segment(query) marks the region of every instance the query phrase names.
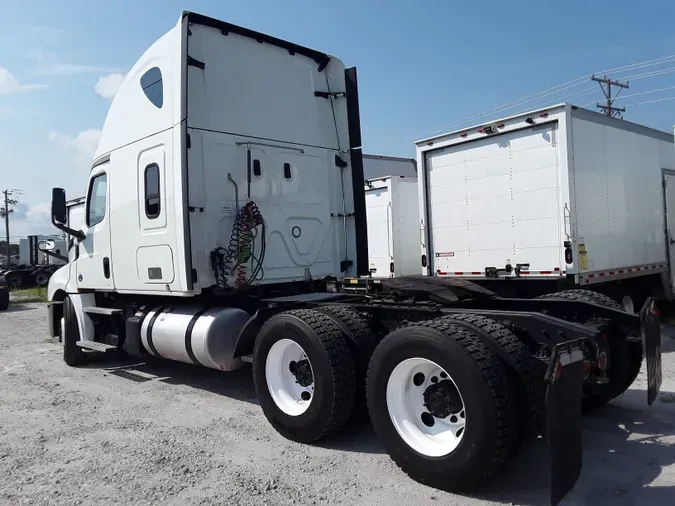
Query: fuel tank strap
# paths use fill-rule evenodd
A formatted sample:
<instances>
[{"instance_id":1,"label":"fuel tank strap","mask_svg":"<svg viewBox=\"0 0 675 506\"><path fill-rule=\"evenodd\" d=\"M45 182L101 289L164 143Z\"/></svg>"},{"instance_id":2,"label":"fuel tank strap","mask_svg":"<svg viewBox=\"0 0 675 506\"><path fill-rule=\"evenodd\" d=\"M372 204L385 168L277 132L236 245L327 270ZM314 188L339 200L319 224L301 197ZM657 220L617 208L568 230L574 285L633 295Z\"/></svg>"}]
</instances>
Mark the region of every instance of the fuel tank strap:
<instances>
[{"instance_id":1,"label":"fuel tank strap","mask_svg":"<svg viewBox=\"0 0 675 506\"><path fill-rule=\"evenodd\" d=\"M204 308L195 313L195 314L190 321L186 329L185 336L185 348L187 353L189 357L195 365L205 365L200 363L196 357L192 348L192 332L195 325L197 321L204 313L211 308Z\"/></svg>"},{"instance_id":2,"label":"fuel tank strap","mask_svg":"<svg viewBox=\"0 0 675 506\"><path fill-rule=\"evenodd\" d=\"M161 313L162 313L170 307L166 305L157 309L149 322L147 330L147 342L150 349L153 355L157 357L162 357L158 352L153 343L152 334L152 330L155 322Z\"/></svg>"}]
</instances>

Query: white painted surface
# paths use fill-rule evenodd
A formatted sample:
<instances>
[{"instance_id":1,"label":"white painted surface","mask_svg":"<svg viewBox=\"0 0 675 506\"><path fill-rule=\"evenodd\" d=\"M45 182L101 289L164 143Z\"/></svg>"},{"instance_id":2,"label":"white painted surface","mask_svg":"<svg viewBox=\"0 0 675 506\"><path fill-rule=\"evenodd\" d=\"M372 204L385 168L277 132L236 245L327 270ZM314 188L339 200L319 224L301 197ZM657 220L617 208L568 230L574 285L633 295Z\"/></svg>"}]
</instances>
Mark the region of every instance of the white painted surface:
<instances>
[{"instance_id":1,"label":"white painted surface","mask_svg":"<svg viewBox=\"0 0 675 506\"><path fill-rule=\"evenodd\" d=\"M208 254L215 248L228 245L237 208L249 198L260 207L266 226L267 252L263 265L264 277L255 283L273 283L356 274L355 219L335 217L353 214L354 207L345 97L327 99L314 96L315 91L345 92L344 65L334 57L321 73L313 59L233 33L225 37L219 29L192 23L189 40L184 19L149 48L128 73L109 110L96 154L92 176L104 168L108 173L108 210L104 223L84 230L88 237L79 245L80 257L75 263L78 275L82 274L81 288L111 289L124 293L151 293L159 291L172 295L191 296L216 283ZM144 171L152 162L160 166L161 212L156 219L145 214ZM142 76L155 67L161 70L163 99L161 109L150 101L141 87ZM140 272L147 271L149 256L141 253L156 245L154 262L162 266L162 283L152 283ZM262 164L262 176L253 176L248 192L246 150ZM111 279L102 279L101 258L110 256ZM205 69L185 65L187 55L205 63ZM234 187L226 178L229 172L239 188L239 200L235 202ZM345 272L340 270L340 262L349 258L355 264ZM334 157L339 154L348 166L343 169L337 168ZM284 178L284 163L291 165L291 178ZM192 269L196 269L196 283L191 287ZM182 156L187 149L188 164L184 166ZM259 254L260 239L253 250ZM187 133L192 147L186 148ZM189 226L190 238L183 237Z\"/></svg>"},{"instance_id":2,"label":"white painted surface","mask_svg":"<svg viewBox=\"0 0 675 506\"><path fill-rule=\"evenodd\" d=\"M395 277L420 273L420 233L417 179L404 177L393 176L371 180L366 186L366 209L367 215L369 266L373 277L380 278ZM395 272L391 272L390 265L393 261Z\"/></svg>"},{"instance_id":3,"label":"white painted surface","mask_svg":"<svg viewBox=\"0 0 675 506\"><path fill-rule=\"evenodd\" d=\"M305 279L308 274L315 278L354 274L356 255L354 218L341 219L336 215L354 212L351 165L341 171L334 161L339 150L348 148L346 100L341 98L330 100L313 95L315 91L345 91L344 67L338 59L332 58L326 69L319 73L316 61L301 55L290 56L287 50L233 33L225 37L218 29L194 24L188 43L189 55L205 63L205 70L190 66L188 70L188 125L192 146L188 151L189 205L201 211L189 214L193 263L201 288L215 283L209 255L215 247L227 247L233 228L236 210L250 199L257 205L265 221L267 252L263 264L264 277L255 284L287 282ZM248 182L247 151L252 163L260 162L261 176L251 173L250 191ZM340 261L351 259L355 264L347 273L340 270ZM227 178L228 172L238 187L239 203L235 199L235 187ZM255 255L259 257L261 242L258 238L254 245ZM284 164L290 164L291 178L285 178ZM249 261L247 272L253 272L254 264ZM343 159L349 163L349 154L341 153Z\"/></svg>"},{"instance_id":4,"label":"white painted surface","mask_svg":"<svg viewBox=\"0 0 675 506\"><path fill-rule=\"evenodd\" d=\"M592 273L606 275L621 272L623 277L652 274L666 262L667 249L664 239L664 203L661 183L663 169L675 169L675 154L672 135L563 104L416 142L420 169L420 203L422 226L429 229L428 244L422 246L422 252L431 259L428 274L464 272L481 277L486 266L502 267L507 263L530 263L531 276L581 274L585 279ZM564 242L570 240L574 262L566 264L564 258ZM482 128L491 125L501 134L487 137ZM619 268L650 266L646 269L619 272ZM579 249L586 251L585 263Z\"/></svg>"},{"instance_id":5,"label":"white painted surface","mask_svg":"<svg viewBox=\"0 0 675 506\"><path fill-rule=\"evenodd\" d=\"M504 268L505 264L529 263L532 271L550 271L561 267L561 243L562 215L559 211L559 133L556 123L548 123L542 126L522 129L520 125L514 126L517 130L499 135L430 151L426 157L430 234L430 253L433 272L473 272L484 273L486 267Z\"/></svg>"},{"instance_id":6,"label":"white painted surface","mask_svg":"<svg viewBox=\"0 0 675 506\"><path fill-rule=\"evenodd\" d=\"M601 271L614 268L667 262L664 235L662 172L672 162L662 159L660 144L669 144L656 139L572 116L572 129L575 189L573 203L575 208L574 235L578 243L585 244L588 267L579 271Z\"/></svg>"}]
</instances>

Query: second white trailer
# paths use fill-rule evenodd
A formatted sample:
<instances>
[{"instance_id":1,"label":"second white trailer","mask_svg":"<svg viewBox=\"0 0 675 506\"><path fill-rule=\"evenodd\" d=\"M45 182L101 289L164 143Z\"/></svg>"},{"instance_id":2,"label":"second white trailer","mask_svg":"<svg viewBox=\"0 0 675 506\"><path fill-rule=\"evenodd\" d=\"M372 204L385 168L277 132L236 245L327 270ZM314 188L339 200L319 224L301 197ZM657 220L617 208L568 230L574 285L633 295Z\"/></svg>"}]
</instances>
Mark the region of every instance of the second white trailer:
<instances>
[{"instance_id":1,"label":"second white trailer","mask_svg":"<svg viewBox=\"0 0 675 506\"><path fill-rule=\"evenodd\" d=\"M496 121L417 142L421 213L425 242L422 249L423 270L427 274L439 276L462 276L519 295L531 290L551 291L544 283L505 283L504 278L533 279L594 288L624 302L625 308L635 310L640 300L663 283L666 297L670 288L669 253L675 235L668 235L665 215L672 215L671 226L675 228L675 197L669 197L673 190L675 162L672 134L569 105L563 104Z\"/></svg>"},{"instance_id":2,"label":"second white trailer","mask_svg":"<svg viewBox=\"0 0 675 506\"><path fill-rule=\"evenodd\" d=\"M415 274L419 274L419 249L420 245L419 222L419 211L417 179L403 176L388 176L365 181L365 193L368 236L369 271L374 278L387 278Z\"/></svg>"}]
</instances>

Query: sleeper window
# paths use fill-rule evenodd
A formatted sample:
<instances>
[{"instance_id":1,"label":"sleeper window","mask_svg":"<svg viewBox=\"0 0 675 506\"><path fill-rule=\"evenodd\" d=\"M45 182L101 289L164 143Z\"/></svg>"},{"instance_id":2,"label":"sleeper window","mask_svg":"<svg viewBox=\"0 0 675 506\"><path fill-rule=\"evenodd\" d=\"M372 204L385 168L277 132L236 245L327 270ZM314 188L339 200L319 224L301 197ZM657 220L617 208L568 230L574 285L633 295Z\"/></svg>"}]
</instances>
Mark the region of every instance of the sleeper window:
<instances>
[{"instance_id":1,"label":"sleeper window","mask_svg":"<svg viewBox=\"0 0 675 506\"><path fill-rule=\"evenodd\" d=\"M157 67L153 67L143 74L140 80L141 87L146 96L156 107L161 108L163 104L163 90L162 75L160 69Z\"/></svg>"},{"instance_id":2,"label":"sleeper window","mask_svg":"<svg viewBox=\"0 0 675 506\"><path fill-rule=\"evenodd\" d=\"M87 204L87 225L91 227L99 223L104 219L106 210L107 182L107 177L106 173L102 173L93 178L91 182Z\"/></svg>"},{"instance_id":3,"label":"sleeper window","mask_svg":"<svg viewBox=\"0 0 675 506\"><path fill-rule=\"evenodd\" d=\"M154 219L158 217L161 211L160 200L160 181L159 166L156 164L152 164L146 167L144 180L145 182L145 210L146 216L150 219Z\"/></svg>"}]
</instances>

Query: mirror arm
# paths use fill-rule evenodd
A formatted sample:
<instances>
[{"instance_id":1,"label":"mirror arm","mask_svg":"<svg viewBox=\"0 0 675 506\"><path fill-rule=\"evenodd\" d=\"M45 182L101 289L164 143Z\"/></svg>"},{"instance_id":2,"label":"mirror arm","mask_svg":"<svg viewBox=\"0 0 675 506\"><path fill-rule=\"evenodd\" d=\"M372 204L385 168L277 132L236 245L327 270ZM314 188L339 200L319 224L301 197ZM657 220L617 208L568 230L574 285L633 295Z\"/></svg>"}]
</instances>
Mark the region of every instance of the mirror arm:
<instances>
[{"instance_id":1,"label":"mirror arm","mask_svg":"<svg viewBox=\"0 0 675 506\"><path fill-rule=\"evenodd\" d=\"M52 215L52 225L58 229L72 236L80 241L84 240L86 236L81 230L76 230L69 227L63 224L61 224L55 221Z\"/></svg>"},{"instance_id":2,"label":"mirror arm","mask_svg":"<svg viewBox=\"0 0 675 506\"><path fill-rule=\"evenodd\" d=\"M65 262L68 263L68 257L46 250L42 249L38 246L39 251L44 253L49 256L56 258Z\"/></svg>"}]
</instances>

